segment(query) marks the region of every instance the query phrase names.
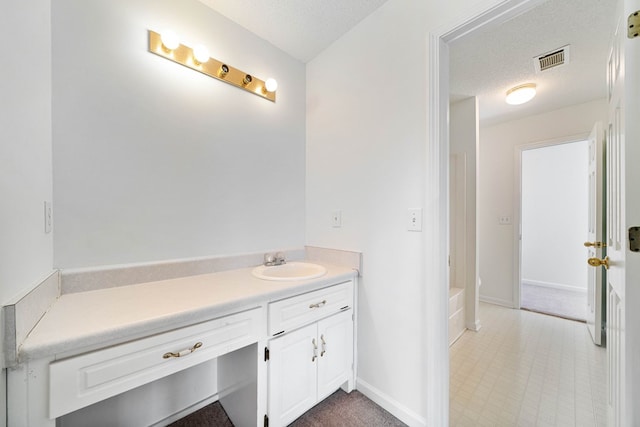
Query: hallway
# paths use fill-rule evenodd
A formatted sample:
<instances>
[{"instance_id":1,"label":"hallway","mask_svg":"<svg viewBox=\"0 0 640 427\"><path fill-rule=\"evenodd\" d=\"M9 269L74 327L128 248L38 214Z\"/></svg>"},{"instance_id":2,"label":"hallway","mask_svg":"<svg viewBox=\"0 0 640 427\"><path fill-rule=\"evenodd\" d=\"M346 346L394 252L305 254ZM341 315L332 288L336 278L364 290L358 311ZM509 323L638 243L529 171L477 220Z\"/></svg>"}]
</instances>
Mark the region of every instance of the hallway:
<instances>
[{"instance_id":1,"label":"hallway","mask_svg":"<svg viewBox=\"0 0 640 427\"><path fill-rule=\"evenodd\" d=\"M450 349L450 426L585 426L606 426L606 350L593 344L584 323L484 303L480 303L480 318L483 326L479 332L466 332Z\"/></svg>"}]
</instances>

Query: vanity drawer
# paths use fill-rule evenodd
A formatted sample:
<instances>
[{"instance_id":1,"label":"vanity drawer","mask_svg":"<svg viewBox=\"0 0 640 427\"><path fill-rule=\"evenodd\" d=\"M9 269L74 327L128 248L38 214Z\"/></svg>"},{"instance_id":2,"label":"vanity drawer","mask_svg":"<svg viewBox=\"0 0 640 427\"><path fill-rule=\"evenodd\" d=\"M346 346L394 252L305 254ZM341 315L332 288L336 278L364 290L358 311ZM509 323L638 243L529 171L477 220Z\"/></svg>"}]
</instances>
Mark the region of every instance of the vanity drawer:
<instances>
[{"instance_id":1,"label":"vanity drawer","mask_svg":"<svg viewBox=\"0 0 640 427\"><path fill-rule=\"evenodd\" d=\"M256 308L180 329L58 361L51 363L49 368L50 380L50 417L55 418L187 368L256 342L263 333L262 308Z\"/></svg>"},{"instance_id":2,"label":"vanity drawer","mask_svg":"<svg viewBox=\"0 0 640 427\"><path fill-rule=\"evenodd\" d=\"M353 281L349 281L344 283L274 302L269 304L268 312L269 324L269 335L273 336L282 332L294 329L340 311L344 308L353 306Z\"/></svg>"}]
</instances>

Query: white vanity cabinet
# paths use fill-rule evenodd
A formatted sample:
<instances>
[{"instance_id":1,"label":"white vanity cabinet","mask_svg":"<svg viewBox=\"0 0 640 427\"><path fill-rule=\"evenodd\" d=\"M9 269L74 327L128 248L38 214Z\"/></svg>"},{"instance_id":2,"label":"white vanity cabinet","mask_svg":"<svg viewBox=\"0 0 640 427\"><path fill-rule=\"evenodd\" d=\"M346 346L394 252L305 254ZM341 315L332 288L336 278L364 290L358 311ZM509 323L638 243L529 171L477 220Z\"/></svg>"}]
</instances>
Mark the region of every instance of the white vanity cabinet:
<instances>
[{"instance_id":1,"label":"white vanity cabinet","mask_svg":"<svg viewBox=\"0 0 640 427\"><path fill-rule=\"evenodd\" d=\"M49 367L49 417L53 419L68 413L203 362L226 354L256 342L261 335L262 308L255 308L199 324L146 338L53 362Z\"/></svg>"},{"instance_id":2,"label":"white vanity cabinet","mask_svg":"<svg viewBox=\"0 0 640 427\"><path fill-rule=\"evenodd\" d=\"M233 379L236 383L221 385L222 375L218 375L218 393L220 398L229 401L232 411L227 413L233 420L251 418L253 422L238 423L244 426L257 425L258 412L263 410L257 398L256 370L260 363L256 344L265 337L266 306L257 306L204 322L97 350L67 357L57 357L28 361L9 371L9 386L13 392L8 394L8 425L19 427L55 427L57 418L162 378L216 358L218 370L241 372L244 376L253 375L248 380L240 375ZM103 419L98 425L106 425ZM233 411L240 406L242 411ZM243 393L234 392L242 388Z\"/></svg>"},{"instance_id":3,"label":"white vanity cabinet","mask_svg":"<svg viewBox=\"0 0 640 427\"><path fill-rule=\"evenodd\" d=\"M178 385L176 392L189 388L189 393L171 399L171 407L150 408L135 415L120 412L118 425L163 425L217 398L237 427L262 427L267 420L271 427L286 425L340 387L350 392L355 386L354 361L354 284L358 277L351 268L329 265L327 274L316 281L271 283L248 276L249 271L242 269L63 295L59 297L25 339L19 349L20 358L7 371L7 425L14 427L44 427L89 425L94 413L99 418L122 398L143 403L157 390L171 398L169 385ZM207 383L191 385L186 380L201 370L207 374ZM95 425L107 425L108 420L100 418Z\"/></svg>"},{"instance_id":4,"label":"white vanity cabinet","mask_svg":"<svg viewBox=\"0 0 640 427\"><path fill-rule=\"evenodd\" d=\"M269 309L270 319L280 319L289 317L282 312L295 313L294 317L304 320L302 324L293 322L289 325L293 331L288 329L280 333L269 341L268 392L269 427L286 426L309 409L345 384L345 390L349 392L353 389L354 378L353 365L354 356L353 345L354 322L353 317L353 282L347 282L335 286L270 304ZM328 307L335 307L330 311L321 311Z\"/></svg>"}]
</instances>

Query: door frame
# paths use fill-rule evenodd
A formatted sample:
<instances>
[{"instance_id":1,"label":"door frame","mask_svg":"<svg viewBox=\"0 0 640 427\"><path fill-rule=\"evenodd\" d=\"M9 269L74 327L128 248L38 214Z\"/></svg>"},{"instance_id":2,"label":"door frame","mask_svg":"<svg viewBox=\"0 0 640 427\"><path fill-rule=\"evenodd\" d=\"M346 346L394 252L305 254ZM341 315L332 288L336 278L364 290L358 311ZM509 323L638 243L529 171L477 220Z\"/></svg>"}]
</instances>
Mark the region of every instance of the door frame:
<instances>
[{"instance_id":1,"label":"door frame","mask_svg":"<svg viewBox=\"0 0 640 427\"><path fill-rule=\"evenodd\" d=\"M514 181L517 185L514 186L514 192L513 221L514 229L513 238L514 240L513 247L517 249L517 255L513 261L513 309L521 309L522 261L522 199L523 195L522 188L522 156L523 152L528 150L549 147L585 141L590 137L588 132L573 135L520 145L514 148Z\"/></svg>"},{"instance_id":2,"label":"door frame","mask_svg":"<svg viewBox=\"0 0 640 427\"><path fill-rule=\"evenodd\" d=\"M424 204L425 218L423 240L425 255L422 267L425 282L424 303L425 310L424 317L426 335L423 341L426 364L425 371L426 425L449 425L449 370L448 315L449 284L448 271L449 234L449 44L454 41L476 30L497 26L543 3L546 0L503 0L498 2L486 0L461 19L446 24L428 33L426 43L428 61L427 110L427 133L424 183L426 198Z\"/></svg>"}]
</instances>

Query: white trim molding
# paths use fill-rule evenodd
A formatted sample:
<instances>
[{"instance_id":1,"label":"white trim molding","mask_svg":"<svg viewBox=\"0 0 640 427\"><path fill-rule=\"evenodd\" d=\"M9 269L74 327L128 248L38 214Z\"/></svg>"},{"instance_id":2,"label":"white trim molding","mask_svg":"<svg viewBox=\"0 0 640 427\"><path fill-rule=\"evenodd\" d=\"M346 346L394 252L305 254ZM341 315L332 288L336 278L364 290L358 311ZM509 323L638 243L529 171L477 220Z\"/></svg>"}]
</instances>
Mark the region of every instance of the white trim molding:
<instances>
[{"instance_id":1,"label":"white trim molding","mask_svg":"<svg viewBox=\"0 0 640 427\"><path fill-rule=\"evenodd\" d=\"M566 284L556 283L528 279L522 278L522 284L525 285L556 289L574 292L587 294L587 287L582 287L574 286Z\"/></svg>"},{"instance_id":2,"label":"white trim molding","mask_svg":"<svg viewBox=\"0 0 640 427\"><path fill-rule=\"evenodd\" d=\"M359 378L357 378L357 390L398 419L409 426L414 427L420 427L427 426L425 419L419 415L386 394L380 390Z\"/></svg>"},{"instance_id":3,"label":"white trim molding","mask_svg":"<svg viewBox=\"0 0 640 427\"><path fill-rule=\"evenodd\" d=\"M449 94L448 43L467 35L478 29L498 25L542 3L545 0L504 0L499 2L491 1L483 2L456 21L448 23L428 34L427 40L429 81L427 87L428 128L425 167L425 231L424 235L425 258L424 267L425 290L424 297L426 338L423 342L426 361L425 377L426 415L426 426L448 426L449 411L448 295L448 267L449 229L448 208L449 188L449 162L448 106Z\"/></svg>"},{"instance_id":4,"label":"white trim molding","mask_svg":"<svg viewBox=\"0 0 640 427\"><path fill-rule=\"evenodd\" d=\"M511 301L498 298L490 297L481 295L479 298L480 301L483 302L495 305L497 305L509 308L514 308L516 309L520 307L518 306L517 306Z\"/></svg>"}]
</instances>

